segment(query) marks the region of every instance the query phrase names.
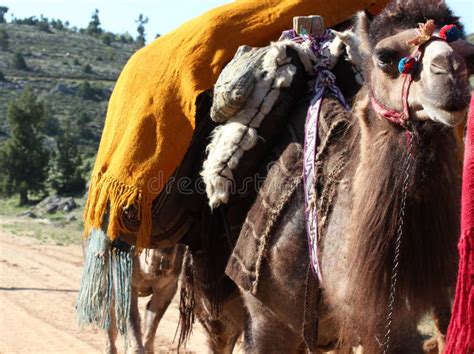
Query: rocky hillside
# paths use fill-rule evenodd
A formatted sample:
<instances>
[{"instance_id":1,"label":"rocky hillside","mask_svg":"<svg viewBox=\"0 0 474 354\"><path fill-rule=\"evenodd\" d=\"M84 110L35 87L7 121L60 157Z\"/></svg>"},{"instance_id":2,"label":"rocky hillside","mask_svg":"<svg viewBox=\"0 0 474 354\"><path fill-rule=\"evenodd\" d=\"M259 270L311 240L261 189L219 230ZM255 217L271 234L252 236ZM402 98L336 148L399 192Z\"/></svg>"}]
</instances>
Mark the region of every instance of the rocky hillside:
<instances>
[{"instance_id":1,"label":"rocky hillside","mask_svg":"<svg viewBox=\"0 0 474 354\"><path fill-rule=\"evenodd\" d=\"M59 127L68 119L73 126L79 126L81 133L81 152L87 156L92 157L97 148L103 125L107 103L116 80L123 66L137 48L137 42L129 43L120 40L118 36L110 35L107 41L84 33L79 33L66 29L60 30L50 27L45 31L38 26L10 23L0 24L0 144L10 134L5 117L9 100L17 98L25 86L31 86L47 104L49 112L46 133L53 140L59 132ZM18 64L19 56L23 58L26 66L22 68ZM474 42L474 34L470 34L469 40Z\"/></svg>"},{"instance_id":2,"label":"rocky hillside","mask_svg":"<svg viewBox=\"0 0 474 354\"><path fill-rule=\"evenodd\" d=\"M137 48L136 43L125 43L112 39L107 41L85 34L78 33L68 30L58 30L51 28L46 31L42 30L37 26L23 25L9 23L0 25L0 142L8 136L8 126L6 122L6 112L9 101L18 97L25 86L30 85L48 105L49 116L46 131L47 135L53 138L64 121L70 120L71 124L79 126L83 132L81 142L84 151L93 154L97 147L103 125L107 102L120 71L129 58ZM20 57L24 59L26 67L22 67Z\"/></svg>"}]
</instances>

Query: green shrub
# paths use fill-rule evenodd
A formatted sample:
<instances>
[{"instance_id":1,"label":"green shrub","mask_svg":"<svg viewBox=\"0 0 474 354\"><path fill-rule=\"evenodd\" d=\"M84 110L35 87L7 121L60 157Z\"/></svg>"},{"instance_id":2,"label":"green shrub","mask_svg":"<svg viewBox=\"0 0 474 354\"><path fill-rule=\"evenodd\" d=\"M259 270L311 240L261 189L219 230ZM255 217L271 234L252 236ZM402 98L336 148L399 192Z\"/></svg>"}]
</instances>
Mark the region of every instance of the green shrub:
<instances>
[{"instance_id":1,"label":"green shrub","mask_svg":"<svg viewBox=\"0 0 474 354\"><path fill-rule=\"evenodd\" d=\"M116 52L114 48L107 48L105 53L107 61L114 61L116 58Z\"/></svg>"},{"instance_id":2,"label":"green shrub","mask_svg":"<svg viewBox=\"0 0 474 354\"><path fill-rule=\"evenodd\" d=\"M48 20L43 20L39 22L37 26L40 30L48 33L52 33L51 32L50 24L46 21Z\"/></svg>"},{"instance_id":3,"label":"green shrub","mask_svg":"<svg viewBox=\"0 0 474 354\"><path fill-rule=\"evenodd\" d=\"M34 16L32 16L27 18L21 19L16 18L12 21L14 24L25 25L36 26L39 22L39 20Z\"/></svg>"},{"instance_id":4,"label":"green shrub","mask_svg":"<svg viewBox=\"0 0 474 354\"><path fill-rule=\"evenodd\" d=\"M87 81L83 81L85 82L82 82L78 89L77 94L79 96L83 99L86 100L95 100L100 93L100 90L95 87L94 87Z\"/></svg>"},{"instance_id":5,"label":"green shrub","mask_svg":"<svg viewBox=\"0 0 474 354\"><path fill-rule=\"evenodd\" d=\"M28 67L24 58L22 54L20 53L15 53L12 60L12 64L15 69L22 70L27 70L28 68Z\"/></svg>"},{"instance_id":6,"label":"green shrub","mask_svg":"<svg viewBox=\"0 0 474 354\"><path fill-rule=\"evenodd\" d=\"M83 72L86 73L90 74L94 71L92 71L92 67L88 64L86 64L83 68Z\"/></svg>"},{"instance_id":7,"label":"green shrub","mask_svg":"<svg viewBox=\"0 0 474 354\"><path fill-rule=\"evenodd\" d=\"M127 32L123 33L125 34L117 35L117 40L123 43L128 44L133 43L134 41L133 37Z\"/></svg>"},{"instance_id":8,"label":"green shrub","mask_svg":"<svg viewBox=\"0 0 474 354\"><path fill-rule=\"evenodd\" d=\"M65 25L63 24L61 20L57 19L59 20L52 19L54 20L51 20L51 26L56 30L61 31L65 29Z\"/></svg>"},{"instance_id":9,"label":"green shrub","mask_svg":"<svg viewBox=\"0 0 474 354\"><path fill-rule=\"evenodd\" d=\"M110 46L115 39L115 35L113 33L109 32L105 32L100 35L100 38L104 44Z\"/></svg>"}]
</instances>

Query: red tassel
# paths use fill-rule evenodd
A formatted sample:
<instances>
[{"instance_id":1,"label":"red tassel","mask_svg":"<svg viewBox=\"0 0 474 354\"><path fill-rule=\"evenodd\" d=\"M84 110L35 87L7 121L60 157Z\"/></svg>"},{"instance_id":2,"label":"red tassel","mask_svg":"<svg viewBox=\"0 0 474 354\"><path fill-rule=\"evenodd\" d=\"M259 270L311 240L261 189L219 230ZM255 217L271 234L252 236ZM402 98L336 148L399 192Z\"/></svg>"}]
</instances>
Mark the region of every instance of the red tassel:
<instances>
[{"instance_id":1,"label":"red tassel","mask_svg":"<svg viewBox=\"0 0 474 354\"><path fill-rule=\"evenodd\" d=\"M474 352L474 255L474 234L471 230L462 235L459 245L460 260L455 300L453 307L453 311L448 331L445 354L461 354Z\"/></svg>"},{"instance_id":2,"label":"red tassel","mask_svg":"<svg viewBox=\"0 0 474 354\"><path fill-rule=\"evenodd\" d=\"M457 354L474 353L474 145L474 95L471 100L466 143L463 178L462 199L461 232L461 236L458 247L460 257L456 291L452 314L447 337L446 354Z\"/></svg>"}]
</instances>

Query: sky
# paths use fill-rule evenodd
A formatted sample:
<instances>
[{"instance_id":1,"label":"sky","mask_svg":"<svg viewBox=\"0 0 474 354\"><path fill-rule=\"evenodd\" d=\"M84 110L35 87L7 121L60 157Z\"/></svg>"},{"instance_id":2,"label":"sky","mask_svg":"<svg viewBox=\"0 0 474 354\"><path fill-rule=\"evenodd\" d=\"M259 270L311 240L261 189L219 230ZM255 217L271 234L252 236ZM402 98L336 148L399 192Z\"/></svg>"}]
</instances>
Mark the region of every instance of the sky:
<instances>
[{"instance_id":1,"label":"sky","mask_svg":"<svg viewBox=\"0 0 474 354\"><path fill-rule=\"evenodd\" d=\"M130 32L135 38L137 26L135 22L141 12L150 19L145 28L148 42L154 39L156 34L165 34L189 19L193 18L212 8L231 2L231 0L0 0L0 5L7 6L10 10L6 17L9 22L12 14L16 17L20 18L43 15L49 18L55 18L70 22L71 26L86 27L93 11L97 8L103 29L117 33ZM474 0L446 0L449 5L457 15L461 17L468 33L474 33Z\"/></svg>"}]
</instances>

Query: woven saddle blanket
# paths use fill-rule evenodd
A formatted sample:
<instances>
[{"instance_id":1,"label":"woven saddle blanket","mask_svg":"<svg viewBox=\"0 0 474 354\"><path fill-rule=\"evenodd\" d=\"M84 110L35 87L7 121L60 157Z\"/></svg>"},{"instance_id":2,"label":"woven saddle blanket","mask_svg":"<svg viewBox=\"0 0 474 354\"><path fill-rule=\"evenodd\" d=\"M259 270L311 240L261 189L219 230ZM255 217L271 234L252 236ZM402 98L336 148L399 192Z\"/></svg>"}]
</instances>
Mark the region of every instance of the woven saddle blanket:
<instances>
[{"instance_id":1,"label":"woven saddle blanket","mask_svg":"<svg viewBox=\"0 0 474 354\"><path fill-rule=\"evenodd\" d=\"M270 168L259 173L266 178L257 193L256 198L244 222L226 270L227 275L240 287L257 295L259 277L262 267L266 261L269 243L288 204L299 190L302 189L304 130L306 115L313 95L307 91L299 91L300 98L289 110L286 106L285 116L276 121L286 125L277 132L273 131L273 139L262 133L260 125L249 125L255 131L254 136L259 135L274 147L258 162L263 169ZM323 235L327 220L336 197L340 178L344 171L348 157L348 145L347 138L352 117L332 94L326 94L321 107L318 128L318 141L320 142L315 163L318 228L318 234ZM233 127L243 121L238 114L245 115L246 109L240 109L230 120L218 127L208 148L210 152L204 166L203 174L211 207L215 204L226 203L228 199L233 197L230 192L230 183L241 168L239 164L240 158L245 155L244 161L252 160L252 146L238 149L239 155L226 164L222 164L222 152L229 143L243 141L249 145L249 140L242 139ZM350 97L355 94L360 86L349 62L344 59L342 54L349 49L336 45L337 50L331 50L331 62L335 62L333 70L336 74L336 83L340 76L344 81L343 93ZM285 40L267 52L267 57L278 58L289 67L296 62L285 57ZM295 49L307 74L304 79L310 86L312 76L304 62L305 54ZM281 82L294 91L292 75L286 75ZM261 119L263 124L267 123L275 118L270 115ZM274 69L273 77L278 77L279 71ZM218 134L226 129L228 134ZM221 118L225 113L216 115ZM286 70L291 74L293 70ZM215 97L214 104L218 102ZM214 172L219 171L220 175Z\"/></svg>"},{"instance_id":2,"label":"woven saddle blanket","mask_svg":"<svg viewBox=\"0 0 474 354\"><path fill-rule=\"evenodd\" d=\"M287 136L276 148L278 157L274 161L252 207L247 215L235 247L227 265L226 274L241 288L251 292L258 297L259 277L263 266L267 260L267 252L269 252L269 243L275 232L288 204L302 188L304 118L309 101L305 101L293 113L294 115L289 123ZM348 156L348 151L344 147L351 124L351 114L345 111L335 98L325 98L321 111L318 133L321 142L316 161L317 177L316 187L319 228L319 235L323 235L326 225L326 221L331 211L331 206L337 196L337 190L340 177L344 171Z\"/></svg>"}]
</instances>

